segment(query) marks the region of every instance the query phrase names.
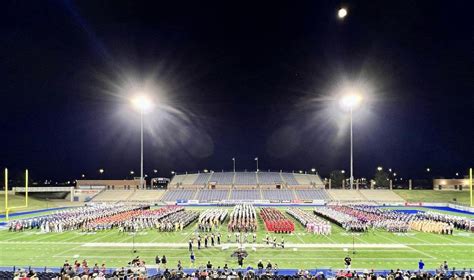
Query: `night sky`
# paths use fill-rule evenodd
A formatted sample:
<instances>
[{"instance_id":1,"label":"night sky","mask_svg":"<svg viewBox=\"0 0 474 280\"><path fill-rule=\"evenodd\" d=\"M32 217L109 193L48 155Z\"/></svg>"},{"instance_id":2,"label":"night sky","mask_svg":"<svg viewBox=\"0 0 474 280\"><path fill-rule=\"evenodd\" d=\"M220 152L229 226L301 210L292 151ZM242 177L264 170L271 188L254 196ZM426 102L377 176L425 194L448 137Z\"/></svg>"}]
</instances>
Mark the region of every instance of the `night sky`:
<instances>
[{"instance_id":1,"label":"night sky","mask_svg":"<svg viewBox=\"0 0 474 280\"><path fill-rule=\"evenodd\" d=\"M149 88L160 105L145 117L145 174L156 168L161 176L169 176L171 171L230 170L235 156L238 170L255 169L254 157L259 157L260 170L308 170L313 167L325 176L333 169L349 169L349 141L348 114L336 106L335 94L340 83L368 85L363 104L354 113L355 177L373 176L377 166L394 169L401 177L422 178L428 166L434 175L453 177L456 171L465 174L474 164L474 128L474 83L472 1L234 1L94 1L2 1L1 50L0 166L9 167L14 175L29 167L32 178L60 180L79 178L83 172L89 179L98 177L98 169L104 167L106 178L123 178L132 170L139 172L139 116L130 106L129 100L136 89ZM344 20L337 19L337 11L342 5L348 9L348 15Z\"/></svg>"}]
</instances>

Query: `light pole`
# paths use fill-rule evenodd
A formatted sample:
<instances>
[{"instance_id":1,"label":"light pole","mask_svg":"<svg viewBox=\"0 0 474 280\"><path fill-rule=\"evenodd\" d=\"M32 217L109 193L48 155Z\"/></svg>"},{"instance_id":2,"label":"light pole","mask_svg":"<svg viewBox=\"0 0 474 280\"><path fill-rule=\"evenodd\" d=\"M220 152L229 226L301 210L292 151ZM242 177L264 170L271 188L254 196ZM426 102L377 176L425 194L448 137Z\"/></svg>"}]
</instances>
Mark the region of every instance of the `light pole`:
<instances>
[{"instance_id":1,"label":"light pole","mask_svg":"<svg viewBox=\"0 0 474 280\"><path fill-rule=\"evenodd\" d=\"M140 168L140 188L143 188L144 181L143 172L143 124L144 114L149 112L152 110L153 106L153 102L150 98L145 95L138 95L131 100L132 104L140 113Z\"/></svg>"},{"instance_id":2,"label":"light pole","mask_svg":"<svg viewBox=\"0 0 474 280\"><path fill-rule=\"evenodd\" d=\"M354 178L353 173L353 110L356 109L362 100L362 99L361 95L353 93L349 93L349 94L343 96L340 100L340 104L343 109L349 110L350 114L350 189L354 188L353 187L353 182Z\"/></svg>"},{"instance_id":3,"label":"light pole","mask_svg":"<svg viewBox=\"0 0 474 280\"><path fill-rule=\"evenodd\" d=\"M259 161L258 157L255 157L256 165L256 170L258 173L259 169L258 164L258 159Z\"/></svg>"},{"instance_id":4,"label":"light pole","mask_svg":"<svg viewBox=\"0 0 474 280\"><path fill-rule=\"evenodd\" d=\"M236 164L235 160L236 162L235 157L232 158L233 164L233 171L235 174L236 168L235 166Z\"/></svg>"}]
</instances>

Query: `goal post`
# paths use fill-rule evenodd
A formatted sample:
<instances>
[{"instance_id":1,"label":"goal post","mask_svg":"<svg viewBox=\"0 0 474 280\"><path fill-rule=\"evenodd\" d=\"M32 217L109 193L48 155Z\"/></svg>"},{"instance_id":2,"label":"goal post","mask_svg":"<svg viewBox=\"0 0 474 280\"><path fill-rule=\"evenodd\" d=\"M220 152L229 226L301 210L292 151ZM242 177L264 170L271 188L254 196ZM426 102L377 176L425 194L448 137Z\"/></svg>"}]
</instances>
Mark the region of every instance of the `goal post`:
<instances>
[{"instance_id":1,"label":"goal post","mask_svg":"<svg viewBox=\"0 0 474 280\"><path fill-rule=\"evenodd\" d=\"M5 174L4 178L5 182L4 184L5 202L5 220L7 221L9 220L9 216L10 210L14 209L18 209L27 208L28 206L28 175L29 177L28 169L25 170L25 197L24 204L20 206L17 206L13 207L9 205L8 184L8 170L6 167L4 172Z\"/></svg>"},{"instance_id":2,"label":"goal post","mask_svg":"<svg viewBox=\"0 0 474 280\"><path fill-rule=\"evenodd\" d=\"M470 207L474 207L473 184L473 170L471 167L469 170L469 181L470 197Z\"/></svg>"}]
</instances>

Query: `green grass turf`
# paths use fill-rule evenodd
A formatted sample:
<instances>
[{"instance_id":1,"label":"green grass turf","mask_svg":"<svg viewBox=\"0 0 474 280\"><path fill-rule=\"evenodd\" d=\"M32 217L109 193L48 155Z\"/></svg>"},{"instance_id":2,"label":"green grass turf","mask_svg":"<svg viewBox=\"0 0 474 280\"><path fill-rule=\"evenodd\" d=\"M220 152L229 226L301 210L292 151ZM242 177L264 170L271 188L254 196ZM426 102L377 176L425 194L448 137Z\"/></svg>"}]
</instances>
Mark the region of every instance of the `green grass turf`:
<instances>
[{"instance_id":1,"label":"green grass turf","mask_svg":"<svg viewBox=\"0 0 474 280\"><path fill-rule=\"evenodd\" d=\"M353 259L353 268L392 269L390 268L415 269L419 259L423 259L428 268L436 268L443 260L448 260L452 268L474 267L474 234L456 231L454 236L446 236L416 232L401 236L379 230L352 236L333 224L333 234L327 237L308 234L299 223L295 221L296 231L291 235L277 234L277 240L284 236L287 246L294 244L312 244L316 243L331 244L348 244L348 253L341 248L300 248L296 251L291 248L280 249L268 248L257 248L255 252L248 246L249 257L245 260L245 264L255 266L259 259L276 263L281 268L342 268L342 258L349 253ZM39 266L60 266L64 260L87 259L91 262L106 263L108 267L122 267L133 257L138 255L151 265L155 256L165 254L169 260L169 267L175 267L179 259L186 267L190 267L187 241L196 228L196 224L192 224L181 232L163 233L150 230L137 234L134 239L131 234L119 234L116 229L87 235L78 231L72 232L42 234L36 231L27 231L19 233L4 231L0 231L0 266L26 265ZM196 251L196 266L203 265L209 260L216 266L222 266L226 263L233 267L237 267L237 261L230 256L233 249L208 248ZM154 247L137 247L138 253L132 253L132 239L137 243L184 243L186 247L176 248ZM356 249L356 253L352 254L352 241L356 244L405 244L406 248L391 249L387 248ZM266 233L262 222L259 218L258 240L260 244ZM98 243L109 243L109 247L84 247L84 243ZM227 229L223 225L220 230L223 236L223 242L227 240ZM116 243L126 244L126 247L117 247ZM191 209L200 211L205 208L192 207Z\"/></svg>"},{"instance_id":2,"label":"green grass turf","mask_svg":"<svg viewBox=\"0 0 474 280\"><path fill-rule=\"evenodd\" d=\"M14 195L8 194L8 203L9 207L20 207L22 208L11 209L9 213L13 213L22 211L35 210L47 208L59 207L64 204L68 204L68 201L53 200L37 199L29 196L28 203L28 207L21 207L25 205L25 196L21 195ZM0 201L0 214L5 214L5 203L4 192L1 192Z\"/></svg>"},{"instance_id":3,"label":"green grass turf","mask_svg":"<svg viewBox=\"0 0 474 280\"><path fill-rule=\"evenodd\" d=\"M458 203L469 204L470 202L469 191L445 191L423 190L394 190L394 192L400 196L405 200L409 202L453 202L453 199L456 199Z\"/></svg>"}]
</instances>

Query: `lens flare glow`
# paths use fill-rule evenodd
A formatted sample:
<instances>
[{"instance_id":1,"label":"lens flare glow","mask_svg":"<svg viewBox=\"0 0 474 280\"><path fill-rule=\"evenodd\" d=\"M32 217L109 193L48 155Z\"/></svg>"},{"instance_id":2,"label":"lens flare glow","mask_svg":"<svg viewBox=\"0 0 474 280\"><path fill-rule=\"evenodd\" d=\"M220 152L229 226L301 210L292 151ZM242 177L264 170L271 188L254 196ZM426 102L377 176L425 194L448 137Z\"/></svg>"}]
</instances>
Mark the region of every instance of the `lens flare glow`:
<instances>
[{"instance_id":1,"label":"lens flare glow","mask_svg":"<svg viewBox=\"0 0 474 280\"><path fill-rule=\"evenodd\" d=\"M340 8L338 11L338 17L341 19L345 18L347 15L347 9L343 8Z\"/></svg>"},{"instance_id":2,"label":"lens flare glow","mask_svg":"<svg viewBox=\"0 0 474 280\"><path fill-rule=\"evenodd\" d=\"M354 93L350 93L348 94L343 96L340 100L340 106L344 109L349 110L353 110L359 106L362 101L362 97L360 94Z\"/></svg>"},{"instance_id":3,"label":"lens flare glow","mask_svg":"<svg viewBox=\"0 0 474 280\"><path fill-rule=\"evenodd\" d=\"M143 94L138 94L140 95L135 96L131 101L134 108L143 113L147 113L151 111L153 109L154 105L154 103L152 99L148 96Z\"/></svg>"}]
</instances>

